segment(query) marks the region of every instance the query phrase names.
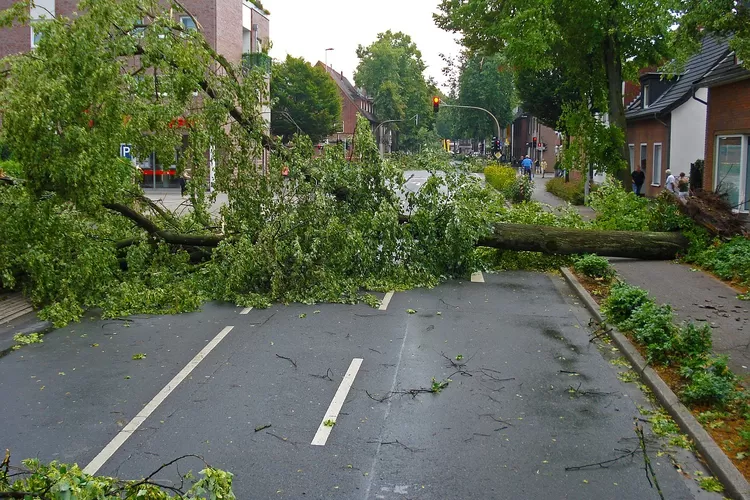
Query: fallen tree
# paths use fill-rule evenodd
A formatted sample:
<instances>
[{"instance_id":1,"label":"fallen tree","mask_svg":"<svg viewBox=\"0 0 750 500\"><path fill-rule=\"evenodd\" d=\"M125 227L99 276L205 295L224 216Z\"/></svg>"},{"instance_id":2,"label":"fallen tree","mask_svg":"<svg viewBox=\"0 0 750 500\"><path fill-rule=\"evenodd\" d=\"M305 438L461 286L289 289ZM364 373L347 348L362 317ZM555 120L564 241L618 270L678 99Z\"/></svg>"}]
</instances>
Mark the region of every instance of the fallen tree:
<instances>
[{"instance_id":1,"label":"fallen tree","mask_svg":"<svg viewBox=\"0 0 750 500\"><path fill-rule=\"evenodd\" d=\"M542 252L546 254L567 255L590 253L610 257L623 257L648 260L673 260L678 254L687 250L689 243L688 239L679 233L619 231L598 231L520 224L505 224L499 223L494 225L494 230L491 236L480 239L476 245L506 250Z\"/></svg>"}]
</instances>

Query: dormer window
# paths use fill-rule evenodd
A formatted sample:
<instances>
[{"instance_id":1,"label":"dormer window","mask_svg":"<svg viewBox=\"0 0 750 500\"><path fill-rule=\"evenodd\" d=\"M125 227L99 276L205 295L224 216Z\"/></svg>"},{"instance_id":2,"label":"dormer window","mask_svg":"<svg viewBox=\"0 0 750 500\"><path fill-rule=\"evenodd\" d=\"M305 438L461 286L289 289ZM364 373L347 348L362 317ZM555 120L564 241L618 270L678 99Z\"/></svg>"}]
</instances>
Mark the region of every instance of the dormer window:
<instances>
[{"instance_id":1,"label":"dormer window","mask_svg":"<svg viewBox=\"0 0 750 500\"><path fill-rule=\"evenodd\" d=\"M643 107L644 109L649 107L649 86L648 84L643 86L642 99Z\"/></svg>"}]
</instances>

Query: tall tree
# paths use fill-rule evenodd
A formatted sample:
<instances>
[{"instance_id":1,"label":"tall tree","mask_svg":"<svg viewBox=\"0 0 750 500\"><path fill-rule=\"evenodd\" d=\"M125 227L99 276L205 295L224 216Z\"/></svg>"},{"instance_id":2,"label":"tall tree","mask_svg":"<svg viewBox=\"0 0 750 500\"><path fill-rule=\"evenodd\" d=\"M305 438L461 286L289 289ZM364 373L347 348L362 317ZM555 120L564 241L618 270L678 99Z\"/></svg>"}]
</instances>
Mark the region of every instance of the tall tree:
<instances>
[{"instance_id":1,"label":"tall tree","mask_svg":"<svg viewBox=\"0 0 750 500\"><path fill-rule=\"evenodd\" d=\"M516 88L524 110L536 116L541 122L550 127L560 129L565 128L561 121L564 105L579 102L581 98L581 94L564 74L560 68L555 68L535 71L529 70L522 70L516 73Z\"/></svg>"},{"instance_id":2,"label":"tall tree","mask_svg":"<svg viewBox=\"0 0 750 500\"><path fill-rule=\"evenodd\" d=\"M336 85L322 67L314 67L303 59L288 55L285 62L273 65L271 82L272 114L271 129L274 134L282 136L286 142L296 133L300 131L307 135L316 142L335 131L336 123L341 121L342 102Z\"/></svg>"},{"instance_id":3,"label":"tall tree","mask_svg":"<svg viewBox=\"0 0 750 500\"><path fill-rule=\"evenodd\" d=\"M512 122L512 107L514 99L514 92L513 73L507 69L504 58L498 54L487 56L479 54L471 54L463 58L459 79L458 100L458 105L479 107L489 111L496 117L501 128ZM463 136L480 139L497 135L497 127L495 121L487 114L479 110L459 109L457 111L459 127Z\"/></svg>"},{"instance_id":4,"label":"tall tree","mask_svg":"<svg viewBox=\"0 0 750 500\"><path fill-rule=\"evenodd\" d=\"M398 132L400 147L407 149L414 149L419 146L418 129L432 129L434 121L431 105L431 98L436 86L424 77L426 66L416 45L408 35L400 32L394 33L389 30L377 36L377 40L367 47L360 45L356 51L360 61L354 76L356 85L364 89L374 98L375 114L379 121L392 120L402 120L393 124L392 128ZM420 117L418 123L414 118L416 114Z\"/></svg>"},{"instance_id":5,"label":"tall tree","mask_svg":"<svg viewBox=\"0 0 750 500\"><path fill-rule=\"evenodd\" d=\"M709 33L722 36L731 36L730 45L736 52L739 60L743 61L744 67L750 69L750 2L743 0L684 0L685 13L680 19L680 24L676 34L676 44L680 52L681 60L686 60L689 55L700 50L700 39Z\"/></svg>"},{"instance_id":6,"label":"tall tree","mask_svg":"<svg viewBox=\"0 0 750 500\"><path fill-rule=\"evenodd\" d=\"M442 0L435 18L437 24L444 29L463 34L463 42L467 47L488 51L497 51L505 55L511 64L519 70L537 70L561 67L570 75L583 95L584 108L607 112L609 123L624 130L625 116L622 95L623 75L634 75L638 68L663 62L668 53L669 30L679 18L681 0L519 0ZM618 166L622 165L627 155L623 141L619 146L622 160Z\"/></svg>"}]
</instances>

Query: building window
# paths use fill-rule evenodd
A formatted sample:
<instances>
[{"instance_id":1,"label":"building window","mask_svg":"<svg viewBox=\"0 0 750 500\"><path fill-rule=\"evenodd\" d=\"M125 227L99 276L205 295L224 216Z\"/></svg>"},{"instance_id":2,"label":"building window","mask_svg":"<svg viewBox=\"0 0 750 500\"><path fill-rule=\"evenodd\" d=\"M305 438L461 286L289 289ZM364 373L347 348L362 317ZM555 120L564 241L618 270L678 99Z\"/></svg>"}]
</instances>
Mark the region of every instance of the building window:
<instances>
[{"instance_id":1,"label":"building window","mask_svg":"<svg viewBox=\"0 0 750 500\"><path fill-rule=\"evenodd\" d=\"M649 106L649 85L644 85L643 88L642 96L643 108L648 108Z\"/></svg>"},{"instance_id":2,"label":"building window","mask_svg":"<svg viewBox=\"0 0 750 500\"><path fill-rule=\"evenodd\" d=\"M653 160L652 177L652 185L656 186L660 185L661 178L662 172L662 143L654 143L654 156Z\"/></svg>"},{"instance_id":3,"label":"building window","mask_svg":"<svg viewBox=\"0 0 750 500\"><path fill-rule=\"evenodd\" d=\"M641 167L641 168L645 173L647 166L647 144L643 143L640 146L640 155L639 159Z\"/></svg>"},{"instance_id":4,"label":"building window","mask_svg":"<svg viewBox=\"0 0 750 500\"><path fill-rule=\"evenodd\" d=\"M635 145L633 144L629 144L628 149L629 147L629 164L631 172L635 170Z\"/></svg>"},{"instance_id":5,"label":"building window","mask_svg":"<svg viewBox=\"0 0 750 500\"><path fill-rule=\"evenodd\" d=\"M197 30L197 26L193 20L190 16L180 16L180 23L189 31L193 31Z\"/></svg>"},{"instance_id":6,"label":"building window","mask_svg":"<svg viewBox=\"0 0 750 500\"><path fill-rule=\"evenodd\" d=\"M750 208L746 198L750 192L750 183L748 177L748 166L750 153L748 149L748 136L737 135L739 136L721 136L716 139L716 151L714 181L716 191L724 195L734 210L747 212Z\"/></svg>"}]
</instances>

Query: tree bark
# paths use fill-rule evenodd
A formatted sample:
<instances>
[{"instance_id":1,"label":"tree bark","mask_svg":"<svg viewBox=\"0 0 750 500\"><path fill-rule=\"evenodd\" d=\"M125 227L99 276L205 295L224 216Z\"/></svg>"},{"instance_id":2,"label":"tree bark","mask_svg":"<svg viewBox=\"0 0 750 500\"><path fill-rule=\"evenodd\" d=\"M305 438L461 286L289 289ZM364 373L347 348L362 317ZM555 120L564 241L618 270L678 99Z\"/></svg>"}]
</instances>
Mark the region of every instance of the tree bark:
<instances>
[{"instance_id":1,"label":"tree bark","mask_svg":"<svg viewBox=\"0 0 750 500\"><path fill-rule=\"evenodd\" d=\"M614 126L626 133L627 127L623 97L623 90L621 45L618 38L616 26L612 28L604 41L604 54L608 91L608 115L610 127ZM626 168L617 172L617 177L627 190L630 186L630 176ZM621 158L626 162L630 161L626 139L620 149ZM613 0L611 7L614 13L618 2ZM613 23L618 22L613 19Z\"/></svg>"},{"instance_id":2,"label":"tree bark","mask_svg":"<svg viewBox=\"0 0 750 500\"><path fill-rule=\"evenodd\" d=\"M583 230L521 224L503 224L496 224L492 235L477 242L477 246L482 246L515 251L535 251L547 254L566 255L589 253L595 253L600 256L633 258L647 260L670 260L675 258L678 253L686 251L689 243L687 239L680 233Z\"/></svg>"}]
</instances>

